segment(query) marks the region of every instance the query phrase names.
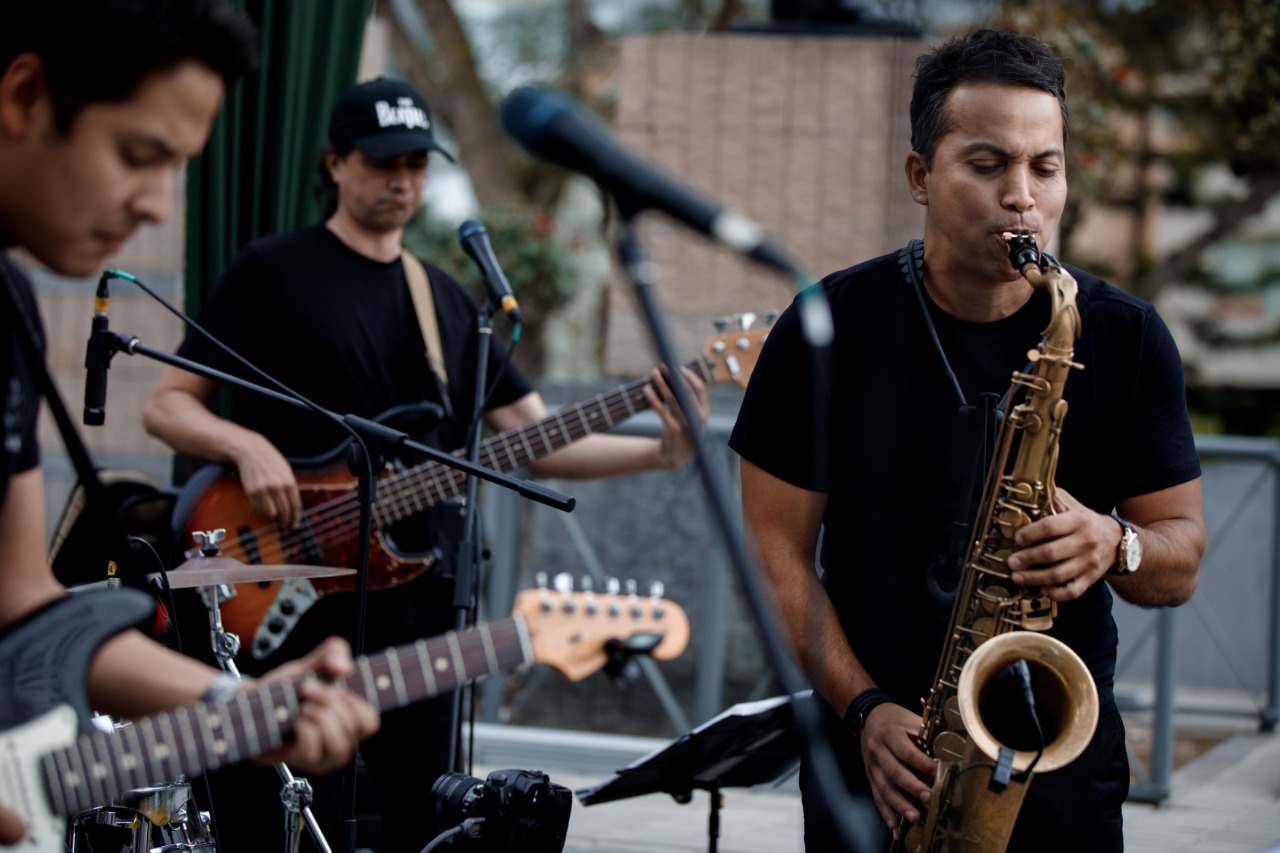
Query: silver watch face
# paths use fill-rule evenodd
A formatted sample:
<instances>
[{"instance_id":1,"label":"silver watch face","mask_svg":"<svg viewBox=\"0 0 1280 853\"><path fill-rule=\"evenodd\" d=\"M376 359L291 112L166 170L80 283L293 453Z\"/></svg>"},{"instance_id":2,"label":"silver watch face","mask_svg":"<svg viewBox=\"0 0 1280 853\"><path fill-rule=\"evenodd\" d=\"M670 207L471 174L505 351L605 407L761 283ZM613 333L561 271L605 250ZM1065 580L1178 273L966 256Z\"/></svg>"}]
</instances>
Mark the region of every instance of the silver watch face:
<instances>
[{"instance_id":1,"label":"silver watch face","mask_svg":"<svg viewBox=\"0 0 1280 853\"><path fill-rule=\"evenodd\" d=\"M1138 567L1142 557L1142 549L1141 540L1133 530L1126 530L1125 565L1126 572L1134 572Z\"/></svg>"}]
</instances>

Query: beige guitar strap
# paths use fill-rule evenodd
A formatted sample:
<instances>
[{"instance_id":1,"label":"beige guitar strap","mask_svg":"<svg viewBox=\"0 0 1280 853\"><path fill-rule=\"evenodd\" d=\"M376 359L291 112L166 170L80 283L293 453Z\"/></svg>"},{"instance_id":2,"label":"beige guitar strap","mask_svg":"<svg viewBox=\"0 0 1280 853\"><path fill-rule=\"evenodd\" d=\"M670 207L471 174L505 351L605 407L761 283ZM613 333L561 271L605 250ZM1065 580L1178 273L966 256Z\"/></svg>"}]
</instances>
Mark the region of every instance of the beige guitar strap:
<instances>
[{"instance_id":1,"label":"beige guitar strap","mask_svg":"<svg viewBox=\"0 0 1280 853\"><path fill-rule=\"evenodd\" d=\"M427 272L421 261L409 251L402 249L402 263L405 270L408 286L418 319L425 346L425 355L436 382L447 416L452 417L448 387L448 379L434 302Z\"/></svg>"},{"instance_id":2,"label":"beige guitar strap","mask_svg":"<svg viewBox=\"0 0 1280 853\"><path fill-rule=\"evenodd\" d=\"M447 371L443 359L443 352L433 298L426 269L419 259L407 250L402 250L402 261L405 271L409 289L418 318L426 350L425 354L431 369L444 387L448 385Z\"/></svg>"}]
</instances>

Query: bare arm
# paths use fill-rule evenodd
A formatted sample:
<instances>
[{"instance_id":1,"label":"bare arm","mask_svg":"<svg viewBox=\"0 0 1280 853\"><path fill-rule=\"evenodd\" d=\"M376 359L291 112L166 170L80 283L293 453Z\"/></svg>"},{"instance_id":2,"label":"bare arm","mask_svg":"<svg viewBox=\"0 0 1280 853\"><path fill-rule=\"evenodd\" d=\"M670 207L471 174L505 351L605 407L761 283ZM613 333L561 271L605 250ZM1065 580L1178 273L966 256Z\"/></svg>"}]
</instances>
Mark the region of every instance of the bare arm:
<instances>
[{"instance_id":1,"label":"bare arm","mask_svg":"<svg viewBox=\"0 0 1280 853\"><path fill-rule=\"evenodd\" d=\"M1143 550L1139 571L1125 577L1107 576L1107 572L1114 563L1122 528L1111 516L1093 512L1060 488L1054 496L1060 512L1025 527L1016 536L1022 550L1009 558L1015 583L1041 587L1048 597L1063 601L1079 598L1091 585L1106 577L1118 595L1131 603L1144 607L1176 606L1186 602L1198 586L1200 560L1207 545L1199 478L1173 487L1118 502L1117 513L1138 528Z\"/></svg>"},{"instance_id":2,"label":"bare arm","mask_svg":"<svg viewBox=\"0 0 1280 853\"><path fill-rule=\"evenodd\" d=\"M205 402L218 386L214 381L174 367L167 367L144 406L143 421L146 431L179 452L216 462L233 464L238 471L246 494L254 510L277 520L287 529L298 525L301 515L301 500L292 468L280 452L262 435L218 416L208 409Z\"/></svg>"},{"instance_id":3,"label":"bare arm","mask_svg":"<svg viewBox=\"0 0 1280 853\"><path fill-rule=\"evenodd\" d=\"M827 501L826 495L794 487L743 458L741 468L744 520L761 559L785 629L801 666L820 695L841 714L859 693L876 685L855 656L846 639L833 606L814 569L816 543ZM915 822L921 816L906 794L927 802L928 797L934 764L914 743L922 718L908 709L886 702L869 713L860 741L874 800L887 825L896 827L900 814Z\"/></svg>"},{"instance_id":4,"label":"bare arm","mask_svg":"<svg viewBox=\"0 0 1280 853\"><path fill-rule=\"evenodd\" d=\"M663 431L659 438L593 433L552 454L529 465L530 472L539 478L591 479L673 469L684 464L691 458L693 450L691 435L670 389L656 369L653 375L655 385L644 390L646 400L662 419ZM540 395L534 392L510 404L487 413L486 422L492 430L502 432L548 416L547 409ZM682 367L682 376L692 392L701 425L705 426L709 411L706 386L692 371Z\"/></svg>"}]
</instances>

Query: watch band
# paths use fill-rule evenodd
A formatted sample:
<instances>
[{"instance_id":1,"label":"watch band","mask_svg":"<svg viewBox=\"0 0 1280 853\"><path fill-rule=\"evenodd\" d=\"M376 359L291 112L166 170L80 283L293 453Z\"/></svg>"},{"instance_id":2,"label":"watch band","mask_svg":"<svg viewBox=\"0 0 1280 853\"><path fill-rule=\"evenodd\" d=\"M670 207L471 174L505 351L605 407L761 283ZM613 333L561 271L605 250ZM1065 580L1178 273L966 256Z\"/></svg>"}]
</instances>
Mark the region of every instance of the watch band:
<instances>
[{"instance_id":1,"label":"watch band","mask_svg":"<svg viewBox=\"0 0 1280 853\"><path fill-rule=\"evenodd\" d=\"M873 687L859 693L850 703L843 718L843 722L855 738L859 738L865 725L866 719L872 709L882 704L895 702L893 698L889 692L879 687Z\"/></svg>"}]
</instances>

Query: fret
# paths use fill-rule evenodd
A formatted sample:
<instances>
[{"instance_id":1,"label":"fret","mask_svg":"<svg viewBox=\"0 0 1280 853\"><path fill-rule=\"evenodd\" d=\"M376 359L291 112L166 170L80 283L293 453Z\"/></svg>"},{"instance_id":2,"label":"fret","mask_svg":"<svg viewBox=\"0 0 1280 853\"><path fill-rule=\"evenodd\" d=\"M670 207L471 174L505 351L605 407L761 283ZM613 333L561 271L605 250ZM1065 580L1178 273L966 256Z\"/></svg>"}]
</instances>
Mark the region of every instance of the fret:
<instances>
[{"instance_id":1,"label":"fret","mask_svg":"<svg viewBox=\"0 0 1280 853\"><path fill-rule=\"evenodd\" d=\"M490 673L498 672L500 669L495 651L493 646L491 634L488 623L481 623L478 628L479 635L482 642L486 665Z\"/></svg>"},{"instance_id":2,"label":"fret","mask_svg":"<svg viewBox=\"0 0 1280 853\"><path fill-rule=\"evenodd\" d=\"M522 464L526 464L531 461L537 458L537 454L533 449L529 442L530 430L521 430L518 437L523 450Z\"/></svg>"},{"instance_id":3,"label":"fret","mask_svg":"<svg viewBox=\"0 0 1280 853\"><path fill-rule=\"evenodd\" d=\"M368 658L362 657L357 660L357 668L361 674L357 681L357 686L361 687L366 700L375 707L381 707L377 695L377 691L372 671L370 667Z\"/></svg>"},{"instance_id":4,"label":"fret","mask_svg":"<svg viewBox=\"0 0 1280 853\"><path fill-rule=\"evenodd\" d=\"M192 708L179 709L176 713L186 718L190 726L194 714L195 724L193 728L198 734L200 741L204 748L203 759L203 765L207 768L225 754L225 741L218 736L214 729L214 721L210 718L206 706L198 704Z\"/></svg>"},{"instance_id":5,"label":"fret","mask_svg":"<svg viewBox=\"0 0 1280 853\"><path fill-rule=\"evenodd\" d=\"M177 734L172 724L172 714L163 714L156 718L152 725L147 725L143 733L147 739L153 752L161 763L160 768L161 772L157 777L157 781L175 777L178 773L181 765L179 761ZM160 725L162 737L158 740L153 730L153 725ZM165 769L165 762L167 761L170 769Z\"/></svg>"},{"instance_id":6,"label":"fret","mask_svg":"<svg viewBox=\"0 0 1280 853\"><path fill-rule=\"evenodd\" d=\"M255 690L253 694L256 707L267 728L266 736L270 744L277 746L284 742L284 735L280 727L280 722L277 718L271 703L265 691Z\"/></svg>"},{"instance_id":7,"label":"fret","mask_svg":"<svg viewBox=\"0 0 1280 853\"><path fill-rule=\"evenodd\" d=\"M106 737L100 732L81 739L84 746L82 752L88 759L87 770L93 783L97 786L100 793L97 801L105 804L114 798L114 789L118 787L118 780L114 779L113 765L107 749Z\"/></svg>"},{"instance_id":8,"label":"fret","mask_svg":"<svg viewBox=\"0 0 1280 853\"><path fill-rule=\"evenodd\" d=\"M563 409L552 418L557 422L562 441L566 444L572 441L572 436L563 418Z\"/></svg>"},{"instance_id":9,"label":"fret","mask_svg":"<svg viewBox=\"0 0 1280 853\"><path fill-rule=\"evenodd\" d=\"M628 416L634 415L637 411L636 406L636 396L633 394L621 394L621 400L626 409ZM643 397L638 398L643 400Z\"/></svg>"},{"instance_id":10,"label":"fret","mask_svg":"<svg viewBox=\"0 0 1280 853\"><path fill-rule=\"evenodd\" d=\"M454 631L449 631L445 636L452 657L454 662L455 685L466 681L467 677L465 664L459 642L458 634Z\"/></svg>"},{"instance_id":11,"label":"fret","mask_svg":"<svg viewBox=\"0 0 1280 853\"><path fill-rule=\"evenodd\" d=\"M65 787L65 777L58 764L58 759L65 755L66 750L60 749L47 753L40 758L40 763L43 769L43 777L45 784L45 789L53 808L54 813L60 815L69 815L74 814L72 804L68 802L67 793Z\"/></svg>"},{"instance_id":12,"label":"fret","mask_svg":"<svg viewBox=\"0 0 1280 853\"><path fill-rule=\"evenodd\" d=\"M609 406L606 402L605 394L602 392L595 398L599 401L601 414L609 427L612 427L615 423L610 414Z\"/></svg>"},{"instance_id":13,"label":"fret","mask_svg":"<svg viewBox=\"0 0 1280 853\"><path fill-rule=\"evenodd\" d=\"M413 643L424 678L429 696L434 696L439 694L431 664L428 644L426 640L421 639Z\"/></svg>"},{"instance_id":14,"label":"fret","mask_svg":"<svg viewBox=\"0 0 1280 853\"><path fill-rule=\"evenodd\" d=\"M504 451L509 461L509 467L505 470L513 469L519 467L520 462L514 453L512 447L508 441L500 435L494 438Z\"/></svg>"},{"instance_id":15,"label":"fret","mask_svg":"<svg viewBox=\"0 0 1280 853\"><path fill-rule=\"evenodd\" d=\"M556 448L551 439L544 426L545 420L536 423L536 431L544 446L546 454L553 452Z\"/></svg>"},{"instance_id":16,"label":"fret","mask_svg":"<svg viewBox=\"0 0 1280 853\"><path fill-rule=\"evenodd\" d=\"M82 791L90 802L101 802L102 798L95 795L92 778L88 774L84 762L83 749L84 745L83 738L78 738L69 753L71 760L69 768L70 776L74 785Z\"/></svg>"},{"instance_id":17,"label":"fret","mask_svg":"<svg viewBox=\"0 0 1280 853\"><path fill-rule=\"evenodd\" d=\"M211 754L207 743L203 743L192 727L188 711L184 708L174 712L170 715L177 723L182 736L175 743L183 752L183 760L178 766L198 761L205 767ZM202 744L205 749L201 751Z\"/></svg>"},{"instance_id":18,"label":"fret","mask_svg":"<svg viewBox=\"0 0 1280 853\"><path fill-rule=\"evenodd\" d=\"M56 752L56 778L61 794L60 799L68 806L61 814L68 815L80 810L81 805L91 801L87 790L82 785L78 776L72 769L70 758L74 752L75 744L65 749L61 749Z\"/></svg>"},{"instance_id":19,"label":"fret","mask_svg":"<svg viewBox=\"0 0 1280 853\"><path fill-rule=\"evenodd\" d=\"M130 753L139 759L146 768L146 778L153 779L164 778L161 769L155 763L155 757L145 749L139 734L139 728L136 724L127 726L120 732L129 746ZM141 783L129 785L132 787L141 787ZM139 777L143 776L140 772Z\"/></svg>"},{"instance_id":20,"label":"fret","mask_svg":"<svg viewBox=\"0 0 1280 853\"><path fill-rule=\"evenodd\" d=\"M260 754L264 751L250 701L246 691L240 691L235 695L233 703L238 713L238 721L240 725L233 727L236 732L244 735L247 739L245 744L244 753L249 756L255 756ZM230 713L230 706L226 711Z\"/></svg>"},{"instance_id":21,"label":"fret","mask_svg":"<svg viewBox=\"0 0 1280 853\"><path fill-rule=\"evenodd\" d=\"M575 405L571 410L576 414L581 425L582 435L590 434L592 430L590 423L585 414L583 407L579 405Z\"/></svg>"},{"instance_id":22,"label":"fret","mask_svg":"<svg viewBox=\"0 0 1280 853\"><path fill-rule=\"evenodd\" d=\"M228 746L226 742L225 719L223 714L220 710L211 708L203 703L199 703L190 710L195 716L200 733L205 737L212 751L210 757L213 761L221 760L225 762L228 750Z\"/></svg>"},{"instance_id":23,"label":"fret","mask_svg":"<svg viewBox=\"0 0 1280 853\"><path fill-rule=\"evenodd\" d=\"M396 701L396 707L402 707L408 704L410 700L407 693L403 676L398 656L394 654L389 654L384 656L391 674L392 683L395 689Z\"/></svg>"}]
</instances>

